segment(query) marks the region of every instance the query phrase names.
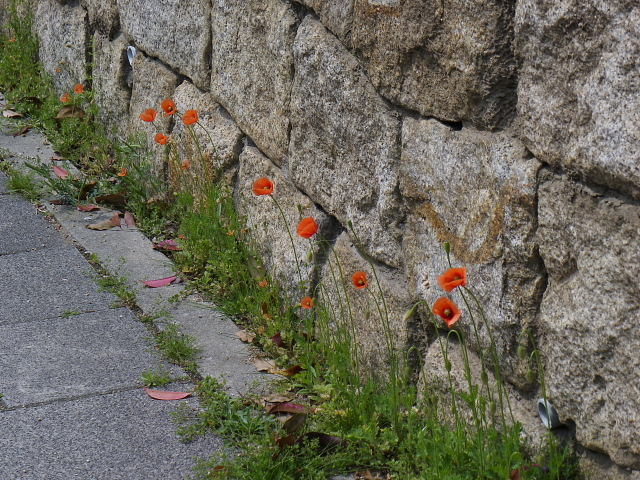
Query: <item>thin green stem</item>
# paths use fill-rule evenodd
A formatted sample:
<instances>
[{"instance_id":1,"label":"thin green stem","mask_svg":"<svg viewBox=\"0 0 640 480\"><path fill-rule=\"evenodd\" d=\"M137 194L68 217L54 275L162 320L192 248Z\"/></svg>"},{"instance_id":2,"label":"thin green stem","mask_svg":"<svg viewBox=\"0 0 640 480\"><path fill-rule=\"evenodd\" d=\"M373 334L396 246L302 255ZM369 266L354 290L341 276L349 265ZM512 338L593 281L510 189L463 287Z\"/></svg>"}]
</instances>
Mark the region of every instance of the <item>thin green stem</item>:
<instances>
[{"instance_id":1,"label":"thin green stem","mask_svg":"<svg viewBox=\"0 0 640 480\"><path fill-rule=\"evenodd\" d=\"M273 201L279 211L291 242L292 247L295 259L297 269L299 277L300 282L301 286L304 282L301 270L300 264L295 246L295 243L290 229L289 224L283 210L278 202L273 195L269 195Z\"/></svg>"}]
</instances>

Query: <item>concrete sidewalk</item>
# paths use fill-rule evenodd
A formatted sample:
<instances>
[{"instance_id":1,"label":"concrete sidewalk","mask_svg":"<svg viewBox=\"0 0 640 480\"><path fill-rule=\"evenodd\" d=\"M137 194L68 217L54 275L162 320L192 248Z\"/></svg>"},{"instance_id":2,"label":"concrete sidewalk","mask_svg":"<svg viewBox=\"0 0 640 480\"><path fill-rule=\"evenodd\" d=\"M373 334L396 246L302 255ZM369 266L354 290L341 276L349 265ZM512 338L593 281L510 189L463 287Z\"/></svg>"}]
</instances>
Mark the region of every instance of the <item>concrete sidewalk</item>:
<instances>
[{"instance_id":1,"label":"concrete sidewalk","mask_svg":"<svg viewBox=\"0 0 640 480\"><path fill-rule=\"evenodd\" d=\"M128 308L116 308L118 298L99 289L94 280L96 272L70 240L58 231L59 226L38 213L34 205L8 192L6 175L0 175L0 348L0 480L115 479L188 478L197 458L207 458L223 446L219 438L208 436L188 444L180 443L170 414L180 402L155 401L145 394L140 379L142 371L164 369L182 382L164 387L170 390L192 390L194 385L184 383L186 376L178 367L167 364L153 346L152 335ZM8 134L14 129L5 122L0 131L0 145L17 154L24 148L26 155L34 151L41 158L52 152L45 142L35 135L14 138ZM187 403L197 408L197 399L187 399Z\"/></svg>"}]
</instances>

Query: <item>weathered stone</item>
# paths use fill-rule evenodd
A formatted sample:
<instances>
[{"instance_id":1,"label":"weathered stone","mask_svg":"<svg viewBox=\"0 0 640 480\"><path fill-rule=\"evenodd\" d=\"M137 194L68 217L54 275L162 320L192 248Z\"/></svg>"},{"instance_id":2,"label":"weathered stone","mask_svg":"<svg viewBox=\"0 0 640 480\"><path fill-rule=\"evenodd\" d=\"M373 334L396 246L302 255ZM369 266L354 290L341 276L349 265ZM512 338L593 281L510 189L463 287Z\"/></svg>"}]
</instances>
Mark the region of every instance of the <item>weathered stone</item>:
<instances>
[{"instance_id":1,"label":"weathered stone","mask_svg":"<svg viewBox=\"0 0 640 480\"><path fill-rule=\"evenodd\" d=\"M516 70L512 51L514 2L456 0L445 4L439 0L327 0L306 0L302 2L317 11L323 24L336 34L349 49L355 53L365 66L368 75L380 94L394 102L428 116L450 121L469 121L480 128L491 129L504 126L514 117L516 98Z\"/></svg>"},{"instance_id":2,"label":"weathered stone","mask_svg":"<svg viewBox=\"0 0 640 480\"><path fill-rule=\"evenodd\" d=\"M505 384L499 387L492 367L485 362L487 381L485 386L482 381L482 361L480 357L467 350L468 364L472 385L478 388L479 395L487 400L487 418L493 421L497 428L502 428L503 418L509 424L516 422L521 423L523 436L526 442L525 446L532 452L538 452L544 447L547 430L539 418L536 400L522 397L517 391ZM431 344L426 353L418 385L419 392L423 395L436 394L443 406L452 407L451 390L453 388L457 408L459 413L466 422L472 425L474 419L472 411L459 393L469 393L469 382L466 376L465 356L461 345L456 341L449 341L443 336ZM455 421L451 408L440 408L439 412L444 415L444 421ZM447 373L446 360L450 362L451 370ZM491 415L491 408L495 409L495 414ZM499 393L503 395L502 406ZM493 408L490 403L494 403Z\"/></svg>"},{"instance_id":3,"label":"weathered stone","mask_svg":"<svg viewBox=\"0 0 640 480\"><path fill-rule=\"evenodd\" d=\"M342 327L352 336L358 346L359 365L364 368L362 373L384 378L390 372L392 353L397 357L399 366L407 365L414 366L414 351L409 348L421 342L421 338L416 338L421 332L416 323L418 319L406 313L412 308L412 300L409 295L406 280L402 271L388 267L382 264L375 264L375 276L371 265L360 253L347 233L343 232L339 235L323 269L321 279L322 287L319 291L321 300L338 318L331 319L333 328ZM356 289L352 282L352 274L363 270L367 276L369 286L365 289ZM390 352L388 340L393 342L394 350Z\"/></svg>"},{"instance_id":4,"label":"weathered stone","mask_svg":"<svg viewBox=\"0 0 640 480\"><path fill-rule=\"evenodd\" d=\"M87 67L86 48L88 44L88 37L86 29L86 13L81 6L62 5L57 0L42 0L37 3L34 19L34 28L40 42L39 53L40 59L46 72L52 76L55 87L58 92L71 91L75 84L85 82Z\"/></svg>"},{"instance_id":5,"label":"weathered stone","mask_svg":"<svg viewBox=\"0 0 640 480\"><path fill-rule=\"evenodd\" d=\"M549 397L558 411L561 421L572 420L576 425L576 440L587 448L606 453L619 465L640 469L640 437L637 430L640 419L640 397L637 392L640 379L640 290L636 273L640 267L640 250L637 245L640 234L640 206L589 188L545 171L539 191L539 232L540 252L549 273L549 283L541 305L539 346L546 364L546 383Z\"/></svg>"},{"instance_id":6,"label":"weathered stone","mask_svg":"<svg viewBox=\"0 0 640 480\"><path fill-rule=\"evenodd\" d=\"M397 193L400 125L397 115L386 106L364 74L356 59L317 21L308 16L300 26L294 47L295 59L295 77L291 101L291 142L289 148L289 168L291 176L297 186L345 225L351 220L357 227L367 253L392 266L400 266L399 224L403 219L403 213Z\"/></svg>"},{"instance_id":7,"label":"weathered stone","mask_svg":"<svg viewBox=\"0 0 640 480\"><path fill-rule=\"evenodd\" d=\"M437 278L449 267L443 245L449 241L453 266L467 266L469 286L480 299L492 329L504 373L513 382L520 386L526 386L527 362L519 359L516 352L519 343L526 347L545 283L543 268L539 259L535 242L536 212L536 176L540 163L528 155L523 145L507 133L489 134L470 129L455 131L437 121L405 118L402 135L402 154L400 172L400 190L410 206L403 242L405 264L412 291L430 305L445 292L438 286ZM457 327L467 333L473 349L488 348L491 343L487 324L477 317L480 341L476 340L469 315L465 312ZM464 308L462 299L454 292L453 299Z\"/></svg>"},{"instance_id":8,"label":"weathered stone","mask_svg":"<svg viewBox=\"0 0 640 480\"><path fill-rule=\"evenodd\" d=\"M173 98L180 113L193 109L197 111L199 118L198 125L193 125L193 131L199 143L202 154L207 160L207 171L214 173L219 170L225 170L237 163L242 145L242 133L224 109L213 101L209 93L203 93L188 81L184 81L176 90ZM200 152L191 135L186 132L184 124L178 119L172 132L172 136L179 151L181 161L187 160L191 162L190 172L196 175L198 171L196 167L200 162ZM199 174L204 175L204 170Z\"/></svg>"},{"instance_id":9,"label":"weathered stone","mask_svg":"<svg viewBox=\"0 0 640 480\"><path fill-rule=\"evenodd\" d=\"M239 213L247 218L247 225L264 261L267 272L279 281L294 304L298 303L303 296L310 294L318 274L318 260L323 257L324 246L319 243L319 239L329 239L334 236L335 223L332 219L315 207L310 199L298 191L295 187L274 164L255 147L245 147L240 157L240 167L234 195ZM313 217L319 225L319 231L310 241L297 235L296 229L299 222L303 217ZM276 185L271 199L267 195L257 196L252 191L253 182L262 177L268 178ZM273 199L281 206L295 245L295 253L282 216ZM304 282L304 288L299 287L300 281ZM296 254L300 267L299 271L296 262ZM308 254L313 251L313 258Z\"/></svg>"},{"instance_id":10,"label":"weathered stone","mask_svg":"<svg viewBox=\"0 0 640 480\"><path fill-rule=\"evenodd\" d=\"M117 0L122 31L134 41L136 46L145 51L147 55L156 57L192 80L199 88L207 89L209 84L209 62L211 35L210 24L210 0L165 0L160 3L143 0Z\"/></svg>"},{"instance_id":11,"label":"weathered stone","mask_svg":"<svg viewBox=\"0 0 640 480\"><path fill-rule=\"evenodd\" d=\"M348 43L350 36L350 32L353 19L354 0L295 0L313 9L319 17L322 24L342 40Z\"/></svg>"},{"instance_id":12,"label":"weathered stone","mask_svg":"<svg viewBox=\"0 0 640 480\"><path fill-rule=\"evenodd\" d=\"M520 135L527 146L539 159L577 174L582 178L623 191L640 199L640 97L637 92L640 87L640 8L635 0L602 1L598 0L526 0L519 1L516 16L516 51L521 63L518 88L518 114L521 122Z\"/></svg>"},{"instance_id":13,"label":"weathered stone","mask_svg":"<svg viewBox=\"0 0 640 480\"><path fill-rule=\"evenodd\" d=\"M119 26L119 21L117 4L117 0L80 0L80 3L87 11L89 23L96 31L108 36L116 32Z\"/></svg>"},{"instance_id":14,"label":"weathered stone","mask_svg":"<svg viewBox=\"0 0 640 480\"><path fill-rule=\"evenodd\" d=\"M173 117L165 117L160 106L163 100L172 96L178 84L178 77L161 63L146 57L142 52L138 51L133 61L133 84L129 109L129 132L141 132L146 135L147 145L153 150L156 173L161 174L164 170L164 155L166 148L154 142L157 131L167 134L171 129ZM147 123L140 119L140 114L150 107L158 111L155 124Z\"/></svg>"},{"instance_id":15,"label":"weathered stone","mask_svg":"<svg viewBox=\"0 0 640 480\"><path fill-rule=\"evenodd\" d=\"M212 25L213 38L211 91L214 98L229 111L240 128L248 134L260 149L278 165L282 164L283 158L287 151L289 125L288 110L293 72L293 59L292 48L298 20L289 3L281 0L214 0L213 4Z\"/></svg>"},{"instance_id":16,"label":"weathered stone","mask_svg":"<svg viewBox=\"0 0 640 480\"><path fill-rule=\"evenodd\" d=\"M127 76L131 70L128 63L126 51L127 45L124 36L120 35L111 41L101 33L95 33L94 38L94 51L93 86L96 104L100 107L100 120L113 130L126 131L124 120L128 118L129 104L131 93L127 85Z\"/></svg>"},{"instance_id":17,"label":"weathered stone","mask_svg":"<svg viewBox=\"0 0 640 480\"><path fill-rule=\"evenodd\" d=\"M580 469L589 479L608 480L640 480L640 470L633 470L620 467L611 462L609 458L602 454L589 451L582 451L579 455L579 463Z\"/></svg>"}]
</instances>

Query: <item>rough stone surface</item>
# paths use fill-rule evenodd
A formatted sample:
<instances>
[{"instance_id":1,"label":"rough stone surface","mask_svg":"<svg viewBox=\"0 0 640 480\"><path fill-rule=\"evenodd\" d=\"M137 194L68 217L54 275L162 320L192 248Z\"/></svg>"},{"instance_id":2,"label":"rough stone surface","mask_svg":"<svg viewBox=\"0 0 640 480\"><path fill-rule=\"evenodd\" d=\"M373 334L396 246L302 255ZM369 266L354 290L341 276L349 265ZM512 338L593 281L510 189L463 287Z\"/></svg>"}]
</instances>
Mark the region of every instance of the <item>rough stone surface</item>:
<instances>
[{"instance_id":1,"label":"rough stone surface","mask_svg":"<svg viewBox=\"0 0 640 480\"><path fill-rule=\"evenodd\" d=\"M38 214L32 204L18 197L6 195L0 197L0 235L0 255L23 252L57 246L65 246L65 243L53 226Z\"/></svg>"},{"instance_id":2,"label":"rough stone surface","mask_svg":"<svg viewBox=\"0 0 640 480\"><path fill-rule=\"evenodd\" d=\"M177 436L171 415L177 404L149 399L141 388L132 391L122 392L10 411L0 411L0 424L4 433L0 436L0 477L7 479L58 480L77 478L100 480L123 478L130 480L147 480L151 478L187 478L196 462L194 457L208 458L215 450L223 448L222 440L213 436L197 438L192 443L182 443ZM168 385L169 389L180 389L186 387L179 385ZM178 402L195 406L194 400Z\"/></svg>"},{"instance_id":3,"label":"rough stone surface","mask_svg":"<svg viewBox=\"0 0 640 480\"><path fill-rule=\"evenodd\" d=\"M583 451L579 453L579 465L581 470L589 479L610 480L640 480L640 470L634 470L620 467L616 465L605 455L589 451Z\"/></svg>"},{"instance_id":4,"label":"rough stone surface","mask_svg":"<svg viewBox=\"0 0 640 480\"><path fill-rule=\"evenodd\" d=\"M640 86L640 9L634 0L598 1L573 0L551 1L526 0L519 2L515 18L517 54L521 63L518 91L518 111L521 123L520 134L530 150L541 160L579 174L582 178L623 191L640 199L640 97L637 93Z\"/></svg>"},{"instance_id":5,"label":"rough stone surface","mask_svg":"<svg viewBox=\"0 0 640 480\"><path fill-rule=\"evenodd\" d=\"M200 88L209 88L209 61L211 36L210 21L211 10L209 0L164 0L161 5L145 0L117 0L122 31L134 42L135 46L143 50L148 55L159 59L189 78Z\"/></svg>"},{"instance_id":6,"label":"rough stone surface","mask_svg":"<svg viewBox=\"0 0 640 480\"><path fill-rule=\"evenodd\" d=\"M539 346L546 364L546 381L549 397L556 407L562 421L573 420L576 425L576 437L579 443L592 450L605 452L619 465L640 469L640 438L636 429L640 421L640 313L640 289L635 273L640 266L638 239L640 235L640 206L586 187L545 171L539 194L539 233L540 251L549 274L549 283L541 306Z\"/></svg>"},{"instance_id":7,"label":"rough stone surface","mask_svg":"<svg viewBox=\"0 0 640 480\"><path fill-rule=\"evenodd\" d=\"M402 272L380 264L374 264L380 285L377 284L372 267L361 255L355 247L347 233L343 232L338 237L334 246L334 251L330 254L322 272L321 281L323 288L319 290L320 300L331 307L340 316L332 320L334 327L342 327L354 332L359 349L360 365L364 367L364 373L380 377L386 376L390 370L390 358L385 324L387 324L389 336L393 341L400 364L405 364L404 356L416 342L415 334L421 330L414 324L415 318L405 318L406 313L412 307L412 299L409 295L406 280ZM359 271L365 271L370 285L366 289L356 289L352 282L352 274ZM407 358L411 367L414 363L415 358ZM388 316L384 314L383 305L386 302ZM384 294L384 303L380 293L380 288ZM344 274L344 278L340 278L340 269ZM348 304L344 299L348 294Z\"/></svg>"},{"instance_id":8,"label":"rough stone surface","mask_svg":"<svg viewBox=\"0 0 640 480\"><path fill-rule=\"evenodd\" d=\"M138 51L133 62L133 85L129 107L129 132L139 131L146 135L146 140L153 153L153 158L157 174L162 175L165 169L165 147L154 142L154 137L158 131L168 134L173 123L173 117L164 117L161 108L161 102L168 97L172 97L178 84L178 76L159 62L145 56L142 51ZM140 114L149 108L159 111L154 125L140 120Z\"/></svg>"},{"instance_id":9,"label":"rough stone surface","mask_svg":"<svg viewBox=\"0 0 640 480\"><path fill-rule=\"evenodd\" d=\"M358 232L368 253L389 265L396 266L400 264L399 229L397 224L402 221L403 214L397 193L397 172L399 156L399 137L400 123L396 114L386 106L364 74L356 59L317 21L308 16L300 26L295 44L295 77L291 101L292 130L289 151L289 168L291 177L297 186L344 225L351 221L359 228Z\"/></svg>"},{"instance_id":10,"label":"rough stone surface","mask_svg":"<svg viewBox=\"0 0 640 480\"><path fill-rule=\"evenodd\" d=\"M117 0L80 0L80 4L87 10L89 24L99 32L105 35L109 36L115 32L119 26L119 20L117 4Z\"/></svg>"},{"instance_id":11,"label":"rough stone surface","mask_svg":"<svg viewBox=\"0 0 640 480\"><path fill-rule=\"evenodd\" d=\"M304 0L303 3L315 9L324 25L337 35L362 61L372 82L381 94L392 101L424 115L450 121L468 121L482 129L493 129L504 126L512 119L515 111L516 69L512 51L514 2L457 0L450 2L435 0L374 1L370 0Z\"/></svg>"},{"instance_id":12,"label":"rough stone surface","mask_svg":"<svg viewBox=\"0 0 640 480\"><path fill-rule=\"evenodd\" d=\"M126 129L123 120L128 117L131 92L127 84L127 77L131 75L131 68L128 62L126 53L127 43L123 35L119 35L111 42L107 36L97 32L94 36L94 64L92 77L95 100L100 109L100 120L109 127L125 133Z\"/></svg>"},{"instance_id":13,"label":"rough stone surface","mask_svg":"<svg viewBox=\"0 0 640 480\"><path fill-rule=\"evenodd\" d=\"M401 192L411 207L403 240L406 270L413 291L429 305L446 293L438 286L437 279L448 267L443 243L450 242L453 266L467 266L469 286L480 298L493 329L504 372L510 380L521 386L525 385L528 366L517 358L516 349L519 342L526 347L545 283L543 268L538 256L535 240L536 216L536 176L540 163L529 156L521 143L507 133L488 134L471 129L456 131L434 120L417 120L406 118L403 125L400 183ZM486 324L478 318L481 344L486 349L490 344ZM469 315L465 315L458 326L468 333L472 332ZM455 291L451 297L463 307L462 300ZM478 348L478 342L471 335L473 348Z\"/></svg>"},{"instance_id":14,"label":"rough stone surface","mask_svg":"<svg viewBox=\"0 0 640 480\"><path fill-rule=\"evenodd\" d=\"M322 257L322 246L318 243L318 239L331 239L334 235L335 223L324 213L319 210L308 197L299 192L284 173L254 147L246 147L241 154L237 185L234 193L239 213L247 218L247 224L264 260L267 272L278 280L285 288L293 303L298 303L303 296L309 294L317 274L317 260ZM297 235L296 227L303 217L313 217L319 225L319 231L310 241ZM252 191L253 182L262 177L267 177L275 184L273 199L266 196L256 196ZM301 279L297 266L291 242L283 218L273 200L275 198L282 208L291 233L300 265ZM313 260L309 259L309 251L313 251ZM298 288L301 281L305 282L304 288Z\"/></svg>"},{"instance_id":15,"label":"rough stone surface","mask_svg":"<svg viewBox=\"0 0 640 480\"><path fill-rule=\"evenodd\" d=\"M5 174L0 173L0 194L3 194L8 193L8 179Z\"/></svg>"},{"instance_id":16,"label":"rough stone surface","mask_svg":"<svg viewBox=\"0 0 640 480\"><path fill-rule=\"evenodd\" d=\"M3 297L3 307L0 311L0 324L28 321L37 318L51 318L59 316L68 311L95 311L107 309L116 301L115 297L104 292L99 292L97 287L89 281L93 270L73 246L49 248L32 252L19 253L0 256L0 291L12 293ZM43 271L42 266L46 264L48 268Z\"/></svg>"},{"instance_id":17,"label":"rough stone surface","mask_svg":"<svg viewBox=\"0 0 640 480\"><path fill-rule=\"evenodd\" d=\"M182 122L177 121L173 130L172 134L180 153L180 161L189 160L192 164L185 174L205 178L215 175L216 171L229 169L237 163L242 145L242 133L226 111L218 104L213 101L210 94L199 90L192 84L185 81L175 91L174 100L180 113L193 109L197 110L199 118L199 125L194 125L194 131L204 154L207 159L206 168L201 164L199 151L192 138L186 131Z\"/></svg>"},{"instance_id":18,"label":"rough stone surface","mask_svg":"<svg viewBox=\"0 0 640 480\"><path fill-rule=\"evenodd\" d=\"M291 85L293 78L293 59L292 48L298 20L289 3L281 0L213 0L212 5L213 38L211 91L214 98L228 110L241 129L246 132L263 152L280 166L287 151L289 124L288 114Z\"/></svg>"},{"instance_id":19,"label":"rough stone surface","mask_svg":"<svg viewBox=\"0 0 640 480\"><path fill-rule=\"evenodd\" d=\"M492 369L486 363L489 393L482 383L482 360L472 352L468 352L468 363L471 374L472 384L478 387L480 394L486 399L492 398L495 403L496 413L493 419L496 425L500 426L502 422L501 411L503 410L506 422L519 422L522 426L526 448L533 453L538 452L545 446L547 430L539 418L536 398L525 398L506 385L503 386L504 402L501 410L498 392L498 386ZM448 373L445 366L445 356L443 349L448 353L446 357L451 364L451 383L456 394L456 404L466 421L473 422L472 412L458 392L469 393L468 381L465 376L465 364L463 350L458 342L450 341L448 346L446 337L442 337L430 345L426 353L419 383L419 390L422 395L429 394L436 394L447 405L451 405L451 390ZM443 407L440 412L450 412L449 408ZM453 418L445 416L444 421L453 421ZM510 410L513 415L511 419Z\"/></svg>"},{"instance_id":20,"label":"rough stone surface","mask_svg":"<svg viewBox=\"0 0 640 480\"><path fill-rule=\"evenodd\" d=\"M98 391L104 392L125 387L141 387L140 374L161 364L152 353L152 343L142 340L149 334L143 324L137 321L129 309L117 309L53 319L0 326L0 370L3 380L2 391L5 403L10 407L79 396Z\"/></svg>"},{"instance_id":21,"label":"rough stone surface","mask_svg":"<svg viewBox=\"0 0 640 480\"><path fill-rule=\"evenodd\" d=\"M64 91L71 91L75 84L85 82L87 69L87 58L88 34L86 30L86 13L82 7L69 4L62 4L55 0L42 0L37 3L34 20L34 28L40 40L40 47L39 56L46 72L52 76L56 90L60 93Z\"/></svg>"}]
</instances>

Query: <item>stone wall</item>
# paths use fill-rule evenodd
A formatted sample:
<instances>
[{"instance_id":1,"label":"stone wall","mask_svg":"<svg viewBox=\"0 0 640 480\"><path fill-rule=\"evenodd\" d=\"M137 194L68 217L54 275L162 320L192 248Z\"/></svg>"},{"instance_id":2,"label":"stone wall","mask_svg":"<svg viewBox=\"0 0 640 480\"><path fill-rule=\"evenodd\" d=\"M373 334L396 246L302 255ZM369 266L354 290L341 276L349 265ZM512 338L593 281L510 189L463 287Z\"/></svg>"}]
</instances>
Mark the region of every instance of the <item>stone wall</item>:
<instances>
[{"instance_id":1,"label":"stone wall","mask_svg":"<svg viewBox=\"0 0 640 480\"><path fill-rule=\"evenodd\" d=\"M548 393L563 422L573 429L587 468L603 478L640 479L640 244L640 5L634 0L78 0L41 0L37 3L35 29L42 40L41 59L61 91L92 76L104 120L123 132L141 128L138 114L169 96L179 99L180 107L207 110L206 124L217 133L207 148L223 153L223 166L234 174L236 204L254 229L267 266L294 298L335 275L332 248L348 269L377 269L387 293L393 335L402 349L419 352L412 366L426 365L421 377L436 374L435 333L424 310L408 321L402 312L419 299L431 304L440 294L436 279L447 263L441 244L450 242L454 264L468 266L470 282L481 298L494 325L499 358L520 412L534 412L540 386L528 376L529 364L518 352L539 348L544 358ZM300 250L313 250L298 270L276 208L247 193L254 179L270 175L286 217L294 224L303 214L317 217L325 241L322 245L299 243ZM373 366L384 365L382 327L371 319L371 309L364 304L353 313L363 354ZM184 136L179 126L164 118L160 128ZM482 324L474 348L489 343L486 328ZM124 49L134 45L139 53L130 67ZM526 428L536 430L534 414L521 415ZM302 291L297 278L307 281Z\"/></svg>"}]
</instances>

